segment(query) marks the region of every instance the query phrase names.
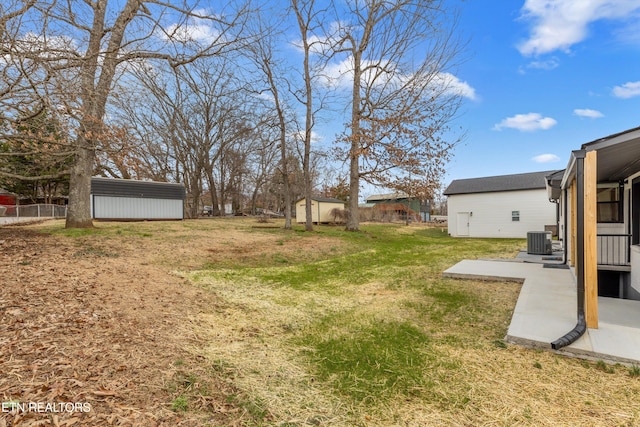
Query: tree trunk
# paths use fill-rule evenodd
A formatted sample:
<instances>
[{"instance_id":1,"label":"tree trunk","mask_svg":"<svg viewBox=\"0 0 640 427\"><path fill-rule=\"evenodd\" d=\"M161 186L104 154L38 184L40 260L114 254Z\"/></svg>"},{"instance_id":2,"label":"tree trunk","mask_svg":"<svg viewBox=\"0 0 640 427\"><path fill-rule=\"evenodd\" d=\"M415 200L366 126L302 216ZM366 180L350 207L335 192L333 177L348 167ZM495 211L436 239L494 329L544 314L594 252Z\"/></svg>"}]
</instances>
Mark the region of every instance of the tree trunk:
<instances>
[{"instance_id":1,"label":"tree trunk","mask_svg":"<svg viewBox=\"0 0 640 427\"><path fill-rule=\"evenodd\" d=\"M360 60L361 56L358 50L354 56L354 74L352 92L351 135L351 141L349 154L350 162L350 178L349 183L350 187L349 206L349 211L346 222L346 231L359 231L359 208L358 210L360 173L359 167L360 151L360 105L361 101L360 90L361 71Z\"/></svg>"},{"instance_id":2,"label":"tree trunk","mask_svg":"<svg viewBox=\"0 0 640 427\"><path fill-rule=\"evenodd\" d=\"M217 190L215 183L214 177L213 176L212 167L207 169L207 176L212 205L212 216L221 216L220 206L218 201Z\"/></svg>"},{"instance_id":3,"label":"tree trunk","mask_svg":"<svg viewBox=\"0 0 640 427\"><path fill-rule=\"evenodd\" d=\"M90 197L91 181L95 155L95 150L83 147L86 143L82 137L78 137L81 142L76 155L76 160L70 174L69 197L69 203L68 207L65 228L93 228L93 222L91 212L91 201Z\"/></svg>"}]
</instances>

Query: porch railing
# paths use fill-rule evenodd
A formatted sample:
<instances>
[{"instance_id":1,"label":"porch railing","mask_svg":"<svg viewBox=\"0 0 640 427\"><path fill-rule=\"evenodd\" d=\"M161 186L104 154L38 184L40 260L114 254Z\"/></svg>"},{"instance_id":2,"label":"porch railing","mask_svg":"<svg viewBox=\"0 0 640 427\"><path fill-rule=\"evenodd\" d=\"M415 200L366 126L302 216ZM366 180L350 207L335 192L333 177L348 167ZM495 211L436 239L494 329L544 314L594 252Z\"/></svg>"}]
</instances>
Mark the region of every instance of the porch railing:
<instances>
[{"instance_id":1,"label":"porch railing","mask_svg":"<svg viewBox=\"0 0 640 427\"><path fill-rule=\"evenodd\" d=\"M631 234L597 234L598 262L599 265L619 266L626 266L630 265L630 250Z\"/></svg>"}]
</instances>

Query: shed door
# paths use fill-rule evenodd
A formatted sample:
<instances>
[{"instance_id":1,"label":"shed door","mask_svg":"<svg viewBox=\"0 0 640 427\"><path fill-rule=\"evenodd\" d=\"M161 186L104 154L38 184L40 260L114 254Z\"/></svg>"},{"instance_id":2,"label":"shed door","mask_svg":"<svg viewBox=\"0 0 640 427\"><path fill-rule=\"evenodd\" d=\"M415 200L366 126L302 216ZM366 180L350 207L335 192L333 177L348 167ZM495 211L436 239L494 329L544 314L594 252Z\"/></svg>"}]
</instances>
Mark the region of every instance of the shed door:
<instances>
[{"instance_id":1,"label":"shed door","mask_svg":"<svg viewBox=\"0 0 640 427\"><path fill-rule=\"evenodd\" d=\"M457 215L457 235L460 236L469 236L469 213L467 212L458 212Z\"/></svg>"}]
</instances>

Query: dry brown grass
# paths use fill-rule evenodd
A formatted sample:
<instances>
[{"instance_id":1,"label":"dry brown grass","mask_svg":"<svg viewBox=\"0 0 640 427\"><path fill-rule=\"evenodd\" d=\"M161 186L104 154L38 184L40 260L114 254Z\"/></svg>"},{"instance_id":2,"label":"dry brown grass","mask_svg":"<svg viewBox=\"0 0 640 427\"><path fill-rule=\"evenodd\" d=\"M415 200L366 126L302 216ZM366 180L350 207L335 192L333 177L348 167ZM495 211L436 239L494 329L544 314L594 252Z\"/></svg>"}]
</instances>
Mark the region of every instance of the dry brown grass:
<instances>
[{"instance_id":1,"label":"dry brown grass","mask_svg":"<svg viewBox=\"0 0 640 427\"><path fill-rule=\"evenodd\" d=\"M0 413L0 425L64 425L76 419L76 425L150 425L491 426L640 426L640 378L631 376L627 367L601 365L501 343L519 290L517 284L443 280L438 276L443 260L412 265L406 280L386 281L395 275L395 268L380 269L367 280L344 281L338 274L317 287L294 287L261 279L263 272L275 270L296 274L295 266L361 251L352 240L341 238L335 228L314 234L255 228L261 224L249 219L211 220L171 223L97 224L98 232L72 236L62 231L60 222L0 229L0 274L17 292L5 292L0 299L1 326L0 392L5 400L85 399L93 403L91 414L15 417ZM320 337L353 337L360 326L372 327L381 322L409 322L422 330L429 337L428 364L420 372L425 384L413 392L356 401L336 391L330 381L321 381L300 340L307 334L316 333ZM436 295L444 291L468 295L469 301L458 308L442 309ZM423 229L414 225L394 229L409 238ZM186 413L171 407L181 395L190 404ZM318 321L335 318L343 320L319 331Z\"/></svg>"}]
</instances>

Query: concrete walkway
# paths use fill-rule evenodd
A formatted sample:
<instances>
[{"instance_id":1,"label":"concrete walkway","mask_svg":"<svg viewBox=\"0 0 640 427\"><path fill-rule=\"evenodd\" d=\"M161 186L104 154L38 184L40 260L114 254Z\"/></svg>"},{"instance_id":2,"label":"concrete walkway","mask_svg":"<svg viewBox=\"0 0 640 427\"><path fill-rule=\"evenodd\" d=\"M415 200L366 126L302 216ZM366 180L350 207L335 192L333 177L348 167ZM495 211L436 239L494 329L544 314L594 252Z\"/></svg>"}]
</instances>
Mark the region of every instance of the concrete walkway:
<instances>
[{"instance_id":1,"label":"concrete walkway","mask_svg":"<svg viewBox=\"0 0 640 427\"><path fill-rule=\"evenodd\" d=\"M575 277L572 271L557 265L546 267L542 264L525 262L482 260L465 260L444 271L443 276L464 279L493 280L504 280L522 283L522 287L506 337L506 342L537 348L551 349L550 343L566 334L576 325L577 302ZM557 351L561 354L640 365L640 301L636 301L599 297L599 329L588 329L584 335L571 345Z\"/></svg>"}]
</instances>

